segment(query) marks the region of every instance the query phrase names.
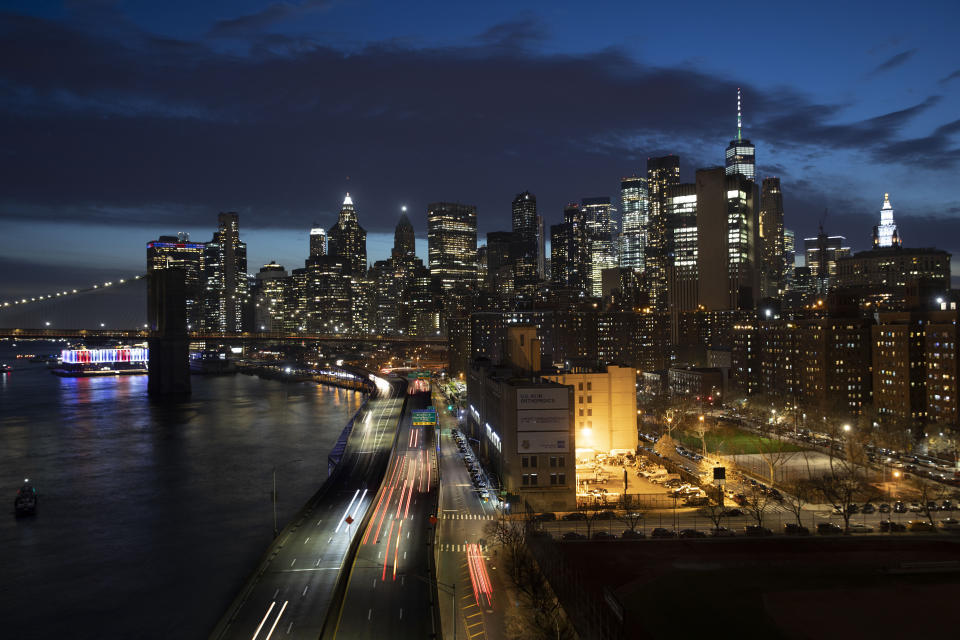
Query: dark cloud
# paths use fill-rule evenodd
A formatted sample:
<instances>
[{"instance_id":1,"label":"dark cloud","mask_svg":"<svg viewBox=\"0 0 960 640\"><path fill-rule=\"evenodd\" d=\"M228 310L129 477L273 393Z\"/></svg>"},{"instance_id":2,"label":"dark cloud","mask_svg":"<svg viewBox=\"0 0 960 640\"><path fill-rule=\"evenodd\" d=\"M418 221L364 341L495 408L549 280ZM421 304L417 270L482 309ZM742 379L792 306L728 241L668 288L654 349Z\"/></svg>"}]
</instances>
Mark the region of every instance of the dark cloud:
<instances>
[{"instance_id":1,"label":"dark cloud","mask_svg":"<svg viewBox=\"0 0 960 640\"><path fill-rule=\"evenodd\" d=\"M927 149L949 168L960 161L945 139L956 123L929 137L901 141L900 130L939 101L937 95L874 118L839 124L845 105L819 104L787 87L768 91L691 68L651 68L615 49L577 56L532 54L524 45L544 36L537 20L526 18L488 29L469 45L429 49L393 40L348 53L312 40L272 34L260 37L245 55L219 52L203 43L182 42L130 31L122 40L97 36L60 23L8 15L0 18L0 164L4 180L0 218L83 221L132 225L209 226L217 210L240 210L246 227L304 228L314 221L330 225L344 190L354 194L363 224L371 231L390 231L400 202L409 205L421 232L426 204L439 200L463 200L480 206L483 233L509 224L508 203L514 194L528 188L536 193L549 223L558 216L564 203L591 194L609 194L614 177L644 170L647 155L680 153L686 179L694 168L722 163L722 149L734 133L734 95L741 85L748 105L747 132L757 142L771 141L790 152L809 155L811 167L825 151L846 150L876 154L902 148L884 162L907 162ZM279 5L263 21L317 4ZM779 175L791 175L785 166L773 166Z\"/></svg>"},{"instance_id":2,"label":"dark cloud","mask_svg":"<svg viewBox=\"0 0 960 640\"><path fill-rule=\"evenodd\" d=\"M890 70L902 65L915 55L919 49L912 49L906 50L889 58L874 68L869 75L876 75Z\"/></svg>"},{"instance_id":3,"label":"dark cloud","mask_svg":"<svg viewBox=\"0 0 960 640\"><path fill-rule=\"evenodd\" d=\"M215 38L245 38L258 33L280 22L301 16L311 11L327 8L332 4L332 0L307 0L299 3L285 2L277 2L269 5L257 12L233 18L220 20L215 23L208 33L208 37Z\"/></svg>"},{"instance_id":4,"label":"dark cloud","mask_svg":"<svg viewBox=\"0 0 960 640\"><path fill-rule=\"evenodd\" d=\"M939 84L945 84L955 79L960 78L960 69L958 69L944 77L939 80Z\"/></svg>"}]
</instances>

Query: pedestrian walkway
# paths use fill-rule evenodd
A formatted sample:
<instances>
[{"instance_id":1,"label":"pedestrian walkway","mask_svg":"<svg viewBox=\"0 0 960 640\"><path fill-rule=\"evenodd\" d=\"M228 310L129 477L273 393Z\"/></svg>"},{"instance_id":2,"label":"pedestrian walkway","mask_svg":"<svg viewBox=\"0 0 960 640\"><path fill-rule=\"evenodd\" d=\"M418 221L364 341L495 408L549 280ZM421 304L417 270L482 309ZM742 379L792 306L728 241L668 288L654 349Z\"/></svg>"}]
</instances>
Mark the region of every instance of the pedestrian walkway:
<instances>
[{"instance_id":1,"label":"pedestrian walkway","mask_svg":"<svg viewBox=\"0 0 960 640\"><path fill-rule=\"evenodd\" d=\"M453 552L465 552L468 545L464 544L442 543L438 543L437 546L438 550L442 552L446 551ZM487 553L490 546L481 544L482 545L478 545L482 553Z\"/></svg>"},{"instance_id":2,"label":"pedestrian walkway","mask_svg":"<svg viewBox=\"0 0 960 640\"><path fill-rule=\"evenodd\" d=\"M439 519L458 520L493 520L497 519L497 515L487 514L454 513L449 514L447 513L442 513Z\"/></svg>"}]
</instances>

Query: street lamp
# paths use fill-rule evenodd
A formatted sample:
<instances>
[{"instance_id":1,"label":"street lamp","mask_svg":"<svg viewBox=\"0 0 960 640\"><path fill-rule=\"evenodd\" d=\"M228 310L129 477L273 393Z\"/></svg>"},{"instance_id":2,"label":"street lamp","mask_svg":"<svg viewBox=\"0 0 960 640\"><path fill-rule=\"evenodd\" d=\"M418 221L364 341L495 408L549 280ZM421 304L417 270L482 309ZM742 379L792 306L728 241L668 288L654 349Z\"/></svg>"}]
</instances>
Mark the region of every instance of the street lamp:
<instances>
[{"instance_id":1,"label":"street lamp","mask_svg":"<svg viewBox=\"0 0 960 640\"><path fill-rule=\"evenodd\" d=\"M277 489L276 474L277 468L296 462L301 462L303 459L292 459L278 465L273 466L272 472L273 480L272 503L273 507L274 537L278 535L277 499Z\"/></svg>"}]
</instances>

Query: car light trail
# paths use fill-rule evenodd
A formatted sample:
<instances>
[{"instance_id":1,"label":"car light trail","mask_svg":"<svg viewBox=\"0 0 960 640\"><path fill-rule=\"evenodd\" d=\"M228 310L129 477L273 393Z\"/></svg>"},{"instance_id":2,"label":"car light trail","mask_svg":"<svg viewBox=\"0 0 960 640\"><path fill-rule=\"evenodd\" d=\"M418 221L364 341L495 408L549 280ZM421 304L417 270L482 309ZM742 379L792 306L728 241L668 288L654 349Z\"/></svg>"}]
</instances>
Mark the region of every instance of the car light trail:
<instances>
[{"instance_id":1,"label":"car light trail","mask_svg":"<svg viewBox=\"0 0 960 640\"><path fill-rule=\"evenodd\" d=\"M256 639L263 627L267 619L274 608L277 601L273 601L267 611L253 635L252 640L256 640Z\"/></svg>"},{"instance_id":2,"label":"car light trail","mask_svg":"<svg viewBox=\"0 0 960 640\"><path fill-rule=\"evenodd\" d=\"M274 621L271 627L269 632L265 638L265 640L269 640L277 625L289 601L285 601L277 617Z\"/></svg>"},{"instance_id":3,"label":"car light trail","mask_svg":"<svg viewBox=\"0 0 960 640\"><path fill-rule=\"evenodd\" d=\"M394 558L393 573L392 578L395 582L396 578L397 567L399 554L399 546L401 537L402 527L403 521L400 521L396 543Z\"/></svg>"},{"instance_id":4,"label":"car light trail","mask_svg":"<svg viewBox=\"0 0 960 640\"><path fill-rule=\"evenodd\" d=\"M357 489L351 501L340 520L335 530L335 533L339 531L349 513L352 506L357 497L360 493L360 489Z\"/></svg>"},{"instance_id":5,"label":"car light trail","mask_svg":"<svg viewBox=\"0 0 960 640\"><path fill-rule=\"evenodd\" d=\"M382 576L382 581L385 581L387 566L389 559L389 540L391 539L394 522L392 519L389 531L387 535L387 542L385 555Z\"/></svg>"},{"instance_id":6,"label":"car light trail","mask_svg":"<svg viewBox=\"0 0 960 640\"><path fill-rule=\"evenodd\" d=\"M376 520L382 504L386 495L381 492L380 498L371 519L371 523ZM366 544L372 527L368 527L364 534L361 544ZM399 466L395 460L394 468L389 481L392 484ZM380 527L378 524L377 530L377 534L375 537L375 541L379 535ZM379 524L382 525L382 517ZM389 503L389 497L388 499L388 505Z\"/></svg>"},{"instance_id":7,"label":"car light trail","mask_svg":"<svg viewBox=\"0 0 960 640\"><path fill-rule=\"evenodd\" d=\"M492 607L492 587L482 554L478 544L469 544L467 547L467 556L470 575L475 597L479 606L481 603L481 593L488 607Z\"/></svg>"}]
</instances>

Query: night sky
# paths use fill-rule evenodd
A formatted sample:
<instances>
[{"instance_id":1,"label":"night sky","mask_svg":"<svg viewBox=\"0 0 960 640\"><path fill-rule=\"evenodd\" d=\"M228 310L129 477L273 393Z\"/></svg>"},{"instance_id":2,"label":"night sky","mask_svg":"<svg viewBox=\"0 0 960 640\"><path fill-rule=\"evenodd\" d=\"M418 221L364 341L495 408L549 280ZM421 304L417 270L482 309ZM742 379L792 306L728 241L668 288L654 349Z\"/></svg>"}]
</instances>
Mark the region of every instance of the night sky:
<instances>
[{"instance_id":1,"label":"night sky","mask_svg":"<svg viewBox=\"0 0 960 640\"><path fill-rule=\"evenodd\" d=\"M758 175L782 177L787 227L811 236L827 207L826 231L847 236L854 249L867 249L885 191L889 191L906 246L938 246L960 256L960 50L956 38L960 9L958 2L591 2L480 3L347 1L257 2L253 0L48 2L7 0L0 27L0 301L144 272L146 240L186 230L194 240L209 241L219 211L238 210L251 273L272 259L292 268L303 266L311 224L330 227L346 191L351 193L368 236L370 261L387 257L400 206L408 205L419 238L426 238L426 204L442 199L477 204L481 234L510 227L510 199L526 188L535 193L547 225L560 221L563 203L598 194L618 198L619 177L645 171L647 156L679 153L684 181L699 167L722 164L724 149L736 132L736 89L743 89L745 135L757 145Z\"/></svg>"}]
</instances>

